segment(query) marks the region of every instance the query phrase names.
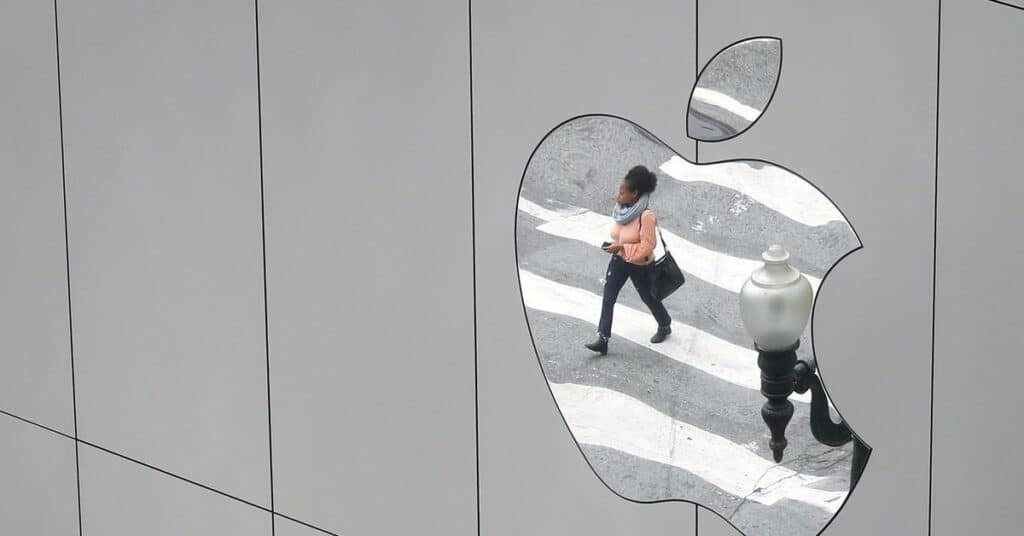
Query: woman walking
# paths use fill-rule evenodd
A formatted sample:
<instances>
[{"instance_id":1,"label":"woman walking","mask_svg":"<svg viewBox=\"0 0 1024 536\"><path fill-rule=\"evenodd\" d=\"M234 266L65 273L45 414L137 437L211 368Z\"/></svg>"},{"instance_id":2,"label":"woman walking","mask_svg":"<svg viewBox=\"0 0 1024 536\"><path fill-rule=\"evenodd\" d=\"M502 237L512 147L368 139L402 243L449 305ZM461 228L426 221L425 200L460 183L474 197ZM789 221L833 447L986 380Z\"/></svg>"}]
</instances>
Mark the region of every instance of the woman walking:
<instances>
[{"instance_id":1,"label":"woman walking","mask_svg":"<svg viewBox=\"0 0 1024 536\"><path fill-rule=\"evenodd\" d=\"M631 280L643 302L647 305L657 322L657 332L650 338L651 343L659 343L665 340L671 332L671 319L664 305L653 295L652 278L656 221L654 213L648 206L649 199L656 186L657 176L641 164L629 170L620 183L615 207L612 214L614 221L610 230L611 242L605 242L601 249L612 254L607 270L597 337L594 341L585 345L589 349L603 355L607 353L612 324L614 306L620 291L627 279Z\"/></svg>"}]
</instances>

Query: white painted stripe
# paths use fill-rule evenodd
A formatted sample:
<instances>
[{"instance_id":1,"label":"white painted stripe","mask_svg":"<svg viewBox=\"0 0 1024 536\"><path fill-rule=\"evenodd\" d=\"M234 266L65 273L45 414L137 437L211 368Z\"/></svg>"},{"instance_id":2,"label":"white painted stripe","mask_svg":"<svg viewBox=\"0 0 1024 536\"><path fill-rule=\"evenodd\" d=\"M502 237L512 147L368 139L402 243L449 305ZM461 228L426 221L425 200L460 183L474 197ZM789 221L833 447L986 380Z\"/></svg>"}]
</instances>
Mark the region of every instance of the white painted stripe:
<instances>
[{"instance_id":1,"label":"white painted stripe","mask_svg":"<svg viewBox=\"0 0 1024 536\"><path fill-rule=\"evenodd\" d=\"M696 87L692 93L692 98L703 103L723 109L748 121L753 122L760 116L762 112L756 108L744 104L732 97L724 93L706 88Z\"/></svg>"},{"instance_id":2,"label":"white painted stripe","mask_svg":"<svg viewBox=\"0 0 1024 536\"><path fill-rule=\"evenodd\" d=\"M754 270L762 266L762 261L731 256L702 247L683 238L662 227L664 238L675 259L682 269L694 276L733 293L739 293L743 285ZM610 239L610 227L613 221L611 217L598 214L582 208L573 208L560 213L543 207L520 196L519 209L546 222L538 227L540 231L557 236L584 242L597 247L603 242ZM815 295L821 279L807 275Z\"/></svg>"},{"instance_id":3,"label":"white painted stripe","mask_svg":"<svg viewBox=\"0 0 1024 536\"><path fill-rule=\"evenodd\" d=\"M564 212L560 212L546 208L525 198L520 196L518 202L518 209L528 214L546 222L555 221L566 217L570 217L585 211L585 209L581 209Z\"/></svg>"},{"instance_id":4,"label":"white painted stripe","mask_svg":"<svg viewBox=\"0 0 1024 536\"><path fill-rule=\"evenodd\" d=\"M649 339L657 325L649 312L639 310L617 303L614 310L612 334L666 356L678 362L705 372L727 382L751 389L760 390L760 371L757 365L757 354L753 349L745 348L678 321L672 322L672 334L662 343L652 344ZM596 326L602 304L602 297L587 291L553 281L520 268L520 279L524 303L528 308L573 318ZM789 400L809 402L809 392L802 394L794 393Z\"/></svg>"},{"instance_id":5,"label":"white painted stripe","mask_svg":"<svg viewBox=\"0 0 1024 536\"><path fill-rule=\"evenodd\" d=\"M845 221L837 207L825 196L812 185L797 175L777 166L766 164L758 169L741 162L729 162L702 164L694 164L676 155L661 165L660 169L672 178L685 182L703 181L728 188L748 196L765 206L791 219L810 226L823 225L832 221Z\"/></svg>"},{"instance_id":6,"label":"white painted stripe","mask_svg":"<svg viewBox=\"0 0 1024 536\"><path fill-rule=\"evenodd\" d=\"M809 486L828 482L831 478L801 474L761 457L744 447L664 414L638 400L613 390L583 385L551 383L553 394L575 438L579 443L609 448L648 460L682 469L699 477L732 495L768 505L783 499L790 499L814 506L831 513L837 512L849 492L820 490ZM752 411L752 417L757 418L757 411Z\"/></svg>"}]
</instances>

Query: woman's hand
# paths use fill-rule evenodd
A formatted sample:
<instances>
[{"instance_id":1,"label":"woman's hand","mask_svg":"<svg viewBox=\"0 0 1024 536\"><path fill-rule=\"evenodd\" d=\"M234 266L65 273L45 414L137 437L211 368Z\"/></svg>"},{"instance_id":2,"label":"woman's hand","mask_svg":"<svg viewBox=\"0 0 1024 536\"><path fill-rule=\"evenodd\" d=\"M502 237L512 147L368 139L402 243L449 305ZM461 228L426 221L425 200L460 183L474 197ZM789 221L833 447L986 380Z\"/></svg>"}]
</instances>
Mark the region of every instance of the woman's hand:
<instances>
[{"instance_id":1,"label":"woman's hand","mask_svg":"<svg viewBox=\"0 0 1024 536\"><path fill-rule=\"evenodd\" d=\"M618 253L623 250L623 245L612 243L601 247L604 251L613 254Z\"/></svg>"}]
</instances>

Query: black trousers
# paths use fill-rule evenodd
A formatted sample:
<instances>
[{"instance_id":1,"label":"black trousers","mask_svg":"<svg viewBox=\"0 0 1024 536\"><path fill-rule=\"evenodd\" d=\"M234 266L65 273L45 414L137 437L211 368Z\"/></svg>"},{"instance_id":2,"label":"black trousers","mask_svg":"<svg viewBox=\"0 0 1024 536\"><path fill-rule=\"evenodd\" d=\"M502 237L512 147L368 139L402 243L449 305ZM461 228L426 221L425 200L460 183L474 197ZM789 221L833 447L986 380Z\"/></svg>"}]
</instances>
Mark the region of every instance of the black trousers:
<instances>
[{"instance_id":1,"label":"black trousers","mask_svg":"<svg viewBox=\"0 0 1024 536\"><path fill-rule=\"evenodd\" d=\"M665 327L671 325L671 317L661 301L656 299L652 292L652 283L651 274L653 270L653 264L638 265L627 262L620 255L613 255L609 263L604 286L602 308L597 331L606 338L610 337L612 324L614 307L620 291L627 279L632 280L633 284L642 300L647 306L655 318L659 327Z\"/></svg>"}]
</instances>

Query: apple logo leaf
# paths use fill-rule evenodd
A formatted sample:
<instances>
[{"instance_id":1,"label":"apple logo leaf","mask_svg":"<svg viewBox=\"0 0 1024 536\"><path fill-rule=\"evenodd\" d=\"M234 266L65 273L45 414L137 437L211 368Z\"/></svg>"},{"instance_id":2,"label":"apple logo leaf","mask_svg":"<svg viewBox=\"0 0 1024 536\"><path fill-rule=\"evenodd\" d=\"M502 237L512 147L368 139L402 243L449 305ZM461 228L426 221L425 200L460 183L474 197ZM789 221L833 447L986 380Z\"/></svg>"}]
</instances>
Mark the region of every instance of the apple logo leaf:
<instances>
[{"instance_id":1,"label":"apple logo leaf","mask_svg":"<svg viewBox=\"0 0 1024 536\"><path fill-rule=\"evenodd\" d=\"M761 116L768 107L778 85L782 62L782 40L775 37L754 37L731 44L717 53L701 71L691 92L687 112L687 135L696 140L710 142L724 141L737 136L751 127Z\"/></svg>"},{"instance_id":2,"label":"apple logo leaf","mask_svg":"<svg viewBox=\"0 0 1024 536\"><path fill-rule=\"evenodd\" d=\"M561 122L541 139L527 162L519 189L515 225L516 258L525 318L540 368L573 440L601 482L623 499L644 503L680 501L702 504L747 535L816 535L836 516L855 484L856 448L838 439L824 445L809 424L813 413L838 414L820 383L811 386L818 398L806 389L790 396L794 409L784 458L777 464L769 447L770 433L761 417L762 398L758 356L741 320L738 295L748 276L762 264L761 254L769 244L783 243L790 253L789 263L807 277L816 295L828 273L840 260L862 246L846 217L824 193L793 171L764 160L734 160L701 164L691 163L643 127L621 117L591 113ZM613 266L601 245L608 240L617 193L626 173L638 163L647 166L658 180L648 202L666 244L658 240L653 256L661 258L667 245L686 276L686 284L662 302L672 318L672 332L663 342L651 342L657 325L636 281L616 295L606 355L583 347L594 337ZM797 353L801 363L814 363L811 319Z\"/></svg>"}]
</instances>

